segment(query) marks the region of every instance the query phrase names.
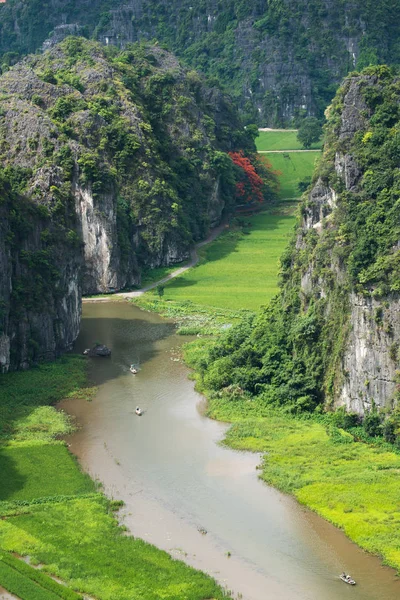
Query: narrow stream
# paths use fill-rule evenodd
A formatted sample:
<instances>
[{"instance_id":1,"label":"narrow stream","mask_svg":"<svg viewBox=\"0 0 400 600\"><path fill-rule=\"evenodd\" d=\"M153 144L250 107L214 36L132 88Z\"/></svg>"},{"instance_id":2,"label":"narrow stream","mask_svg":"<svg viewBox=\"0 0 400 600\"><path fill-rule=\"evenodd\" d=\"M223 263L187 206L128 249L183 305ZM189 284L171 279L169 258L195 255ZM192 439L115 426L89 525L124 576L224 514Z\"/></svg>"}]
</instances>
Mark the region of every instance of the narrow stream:
<instances>
[{"instance_id":1,"label":"narrow stream","mask_svg":"<svg viewBox=\"0 0 400 600\"><path fill-rule=\"evenodd\" d=\"M62 408L75 416L81 427L68 441L86 471L103 483L107 494L124 500L123 519L134 535L141 537L192 565L209 573L237 597L241 593L244 600L334 600L350 598L354 600L399 600L400 582L392 569L382 567L378 559L365 554L339 531L289 497L259 482L255 466L260 462L260 455L233 451L218 445L227 427L203 417L199 408L203 399L194 390L186 368L176 357L178 348L187 340L174 334L174 325L153 314L143 312L127 303L111 303L84 304L82 329L75 348L78 353L98 340L113 349L111 359L91 359L91 375L99 390L93 402L78 400L62 402ZM350 573L359 583L354 587L346 585L337 578L342 569ZM139 363L139 375L129 373L130 363ZM145 410L142 417L135 416L136 405ZM198 527L208 530L205 536L199 532Z\"/></svg>"}]
</instances>

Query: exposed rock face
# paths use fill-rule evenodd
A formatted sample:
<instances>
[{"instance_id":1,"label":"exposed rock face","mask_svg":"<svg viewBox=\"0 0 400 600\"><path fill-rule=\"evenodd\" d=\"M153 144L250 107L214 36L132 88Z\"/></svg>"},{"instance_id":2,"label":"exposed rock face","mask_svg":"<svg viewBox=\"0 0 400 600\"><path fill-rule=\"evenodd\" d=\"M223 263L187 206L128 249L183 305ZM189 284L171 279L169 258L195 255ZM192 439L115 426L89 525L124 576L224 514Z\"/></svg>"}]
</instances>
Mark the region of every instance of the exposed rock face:
<instances>
[{"instance_id":1,"label":"exposed rock face","mask_svg":"<svg viewBox=\"0 0 400 600\"><path fill-rule=\"evenodd\" d=\"M70 242L62 229L42 210L37 211L34 205L21 198L15 197L11 199L12 193L6 189L0 192L1 215L0 221L0 296L1 300L0 323L0 372L5 372L11 369L24 369L34 362L53 359L71 348L79 332L81 312L81 291L80 272L82 260L80 248Z\"/></svg>"},{"instance_id":2,"label":"exposed rock face","mask_svg":"<svg viewBox=\"0 0 400 600\"><path fill-rule=\"evenodd\" d=\"M210 227L217 225L225 212L231 210L234 194L233 163L226 153L236 148L253 149L254 143L243 127L229 100L217 89L208 88L197 73L185 70L174 56L157 47L135 47L121 55L109 55L101 45L78 38L68 38L40 56L28 57L0 77L0 185L3 167L5 173L0 208L0 369L22 368L39 359L52 358L70 347L79 331L81 294L115 291L140 282L140 268L174 264L187 258L194 242L205 237ZM71 28L65 27L58 32L61 36Z\"/></svg>"},{"instance_id":3,"label":"exposed rock face","mask_svg":"<svg viewBox=\"0 0 400 600\"><path fill-rule=\"evenodd\" d=\"M336 405L345 405L349 410L361 414L372 408L373 403L382 408L393 408L394 394L396 387L397 352L400 342L400 297L388 297L383 301L377 301L371 298L367 298L353 293L350 299L351 310L350 317L351 326L342 365L344 375L342 388Z\"/></svg>"},{"instance_id":4,"label":"exposed rock face","mask_svg":"<svg viewBox=\"0 0 400 600\"><path fill-rule=\"evenodd\" d=\"M311 191L303 211L302 227L299 231L296 250L305 252L307 235L312 230L319 235L310 259L302 268L300 285L303 299L306 307L311 297L322 299L327 302L324 309L328 320L330 311L343 312L346 323L342 320L341 330L332 333L332 338L343 336L343 347L335 364L331 366L336 372L329 396L334 407L345 405L348 410L363 414L375 405L381 408L393 408L398 390L400 331L400 295L392 292L383 293L378 290L378 280L362 275L367 284L354 289L354 284L350 279L346 262L348 239L348 228L345 224L346 202L357 200L362 211L363 203L372 201L364 191L365 171L360 165L357 155L360 151L354 143L354 135L370 131L364 141L374 134L369 119L373 113L364 98L362 90L368 88L379 94L384 87L374 75L350 78L346 83L341 98L341 114L334 138L330 138L331 148L324 150L332 155L332 147L336 147L333 163L334 169L330 176L330 182L320 177ZM386 251L388 257L394 259L399 250L399 243ZM383 246L384 241L379 239L380 231L376 229L376 242ZM365 235L361 227L356 234L361 237ZM399 227L400 223L392 222L388 226ZM340 305L334 295L342 299ZM383 277L381 269L377 277Z\"/></svg>"},{"instance_id":5,"label":"exposed rock face","mask_svg":"<svg viewBox=\"0 0 400 600\"><path fill-rule=\"evenodd\" d=\"M157 39L186 60L192 66L220 79L237 97L244 111L264 124L282 123L299 114L321 113L332 97L335 87L346 73L374 62L399 64L398 38L400 5L398 1L369 3L358 0L312 0L277 0L269 2L241 2L237 0L209 0L199 3L188 0L122 0L50 0L45 4L27 3L22 0L8 0L0 9L0 52L15 51L26 53L36 51L47 38L46 48L57 42L65 35L81 31L107 45L125 46L128 42Z\"/></svg>"}]
</instances>

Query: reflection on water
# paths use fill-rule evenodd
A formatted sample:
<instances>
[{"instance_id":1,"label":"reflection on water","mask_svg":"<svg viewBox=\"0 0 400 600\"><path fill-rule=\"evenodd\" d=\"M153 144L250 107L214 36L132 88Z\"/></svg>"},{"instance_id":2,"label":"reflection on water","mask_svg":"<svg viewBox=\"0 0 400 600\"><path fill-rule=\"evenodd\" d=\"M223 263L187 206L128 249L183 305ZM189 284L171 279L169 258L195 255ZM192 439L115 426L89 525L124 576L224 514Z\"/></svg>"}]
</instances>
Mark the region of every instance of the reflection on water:
<instances>
[{"instance_id":1,"label":"reflection on water","mask_svg":"<svg viewBox=\"0 0 400 600\"><path fill-rule=\"evenodd\" d=\"M124 520L132 532L211 574L229 589L242 593L246 600L333 600L350 597L354 600L397 600L400 596L400 584L392 570L382 567L377 559L367 555L346 539L342 533L286 496L259 482L255 468L260 459L259 455L236 452L218 445L227 427L203 417L198 409L201 398L194 390L186 367L176 360L176 351L185 339L174 334L174 326L157 316L145 313L125 303L85 304L82 331L75 350L80 351L98 341L112 348L111 359L90 359L92 376L100 391L93 402L69 401L62 406L76 416L82 427L70 440L72 449L79 457L85 469L104 483L107 493L125 501ZM355 588L347 586L337 578L343 569L360 582ZM136 363L141 368L137 376L129 373L130 363ZM136 405L145 410L142 417L135 416ZM205 528L208 535L200 535L198 528Z\"/></svg>"}]
</instances>

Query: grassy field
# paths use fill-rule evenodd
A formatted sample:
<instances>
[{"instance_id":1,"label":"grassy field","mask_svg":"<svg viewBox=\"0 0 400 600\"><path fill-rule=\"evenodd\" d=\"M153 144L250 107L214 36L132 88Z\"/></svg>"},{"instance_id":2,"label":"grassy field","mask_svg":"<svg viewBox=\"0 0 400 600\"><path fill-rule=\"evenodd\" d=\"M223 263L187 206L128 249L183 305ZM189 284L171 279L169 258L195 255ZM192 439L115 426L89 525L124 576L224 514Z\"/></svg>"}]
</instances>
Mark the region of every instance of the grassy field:
<instances>
[{"instance_id":1,"label":"grassy field","mask_svg":"<svg viewBox=\"0 0 400 600\"><path fill-rule=\"evenodd\" d=\"M2 552L0 555L0 579L10 592L23 599L27 598L30 600L81 600L82 596L69 589L55 581L39 569L36 569L19 559L10 554Z\"/></svg>"},{"instance_id":2,"label":"grassy field","mask_svg":"<svg viewBox=\"0 0 400 600\"><path fill-rule=\"evenodd\" d=\"M290 199L299 198L301 194L298 188L298 183L308 177L312 177L313 172L316 160L320 157L320 152L299 152L287 153L283 152L281 153L272 153L261 155L264 158L271 164L273 169L280 172L279 178L280 184L279 197L282 199Z\"/></svg>"},{"instance_id":3,"label":"grassy field","mask_svg":"<svg viewBox=\"0 0 400 600\"><path fill-rule=\"evenodd\" d=\"M205 574L195 570L145 542L126 535L124 528L119 526L113 512L119 505L97 492L94 482L81 472L77 463L65 446L57 437L71 430L71 424L67 416L48 405L64 398L76 396L91 399L94 390L86 387L86 360L82 357L67 356L51 364L45 364L30 371L7 374L0 377L0 585L24 600L77 600L81 591L101 600L144 598L151 600L203 600L207 598L222 600L225 596L215 581ZM40 564L43 568L38 572L13 555L29 555L33 564ZM61 578L68 586L60 586L47 576L45 572Z\"/></svg>"},{"instance_id":4,"label":"grassy field","mask_svg":"<svg viewBox=\"0 0 400 600\"><path fill-rule=\"evenodd\" d=\"M295 221L292 210L279 208L276 212L267 212L243 219L248 226L242 227L233 226L212 243L202 248L199 252L201 259L198 265L170 282L165 287L164 300L183 301L191 301L197 304L229 309L239 309L256 310L263 304L267 303L277 292L277 276L279 265L279 258L287 243Z\"/></svg>"},{"instance_id":5,"label":"grassy field","mask_svg":"<svg viewBox=\"0 0 400 600\"><path fill-rule=\"evenodd\" d=\"M232 447L265 452L261 479L285 492L293 493L298 500L343 530L349 538L368 551L383 556L385 562L400 571L400 521L399 488L400 455L380 447L355 442L350 434L334 427L325 427L317 422L303 421L286 416L272 413L266 418L254 420L242 420L232 426L225 441ZM220 408L215 412L220 415Z\"/></svg>"},{"instance_id":6,"label":"grassy field","mask_svg":"<svg viewBox=\"0 0 400 600\"><path fill-rule=\"evenodd\" d=\"M385 563L400 571L400 514L399 491L400 453L395 452L392 446L379 440L369 444L357 440L359 433L357 428L345 431L336 426L334 413L299 418L269 407L257 399L236 398L233 402L227 394L216 397L204 390L202 381L198 379L198 388L209 396L209 416L218 420L232 423L224 442L232 448L264 453L261 476L264 481L287 493L291 493L301 502L343 530L349 538L368 551L383 557ZM185 361L194 368L201 364L208 347L214 343L211 339L203 338L185 346Z\"/></svg>"},{"instance_id":7,"label":"grassy field","mask_svg":"<svg viewBox=\"0 0 400 600\"><path fill-rule=\"evenodd\" d=\"M297 131L287 130L289 131L260 131L259 135L256 139L256 146L258 151L275 150L296 150L303 149L302 144L297 139ZM312 144L311 149L320 149L322 146L322 141Z\"/></svg>"}]
</instances>

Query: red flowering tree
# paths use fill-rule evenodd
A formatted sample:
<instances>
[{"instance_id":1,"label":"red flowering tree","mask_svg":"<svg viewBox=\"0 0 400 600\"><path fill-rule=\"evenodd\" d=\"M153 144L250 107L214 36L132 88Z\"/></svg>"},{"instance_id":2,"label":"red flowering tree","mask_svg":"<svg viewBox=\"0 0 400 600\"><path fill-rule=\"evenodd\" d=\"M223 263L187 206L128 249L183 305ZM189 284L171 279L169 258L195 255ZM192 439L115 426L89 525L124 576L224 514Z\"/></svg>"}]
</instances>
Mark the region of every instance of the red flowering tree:
<instances>
[{"instance_id":1,"label":"red flowering tree","mask_svg":"<svg viewBox=\"0 0 400 600\"><path fill-rule=\"evenodd\" d=\"M237 168L238 180L236 184L236 199L239 204L247 204L257 202L263 202L264 198L263 193L264 181L256 171L249 158L245 157L242 151L237 152L230 152L229 155Z\"/></svg>"}]
</instances>

